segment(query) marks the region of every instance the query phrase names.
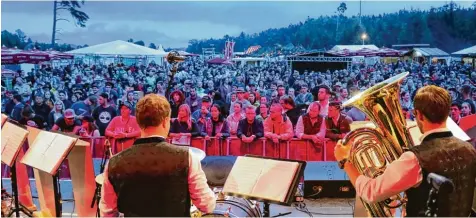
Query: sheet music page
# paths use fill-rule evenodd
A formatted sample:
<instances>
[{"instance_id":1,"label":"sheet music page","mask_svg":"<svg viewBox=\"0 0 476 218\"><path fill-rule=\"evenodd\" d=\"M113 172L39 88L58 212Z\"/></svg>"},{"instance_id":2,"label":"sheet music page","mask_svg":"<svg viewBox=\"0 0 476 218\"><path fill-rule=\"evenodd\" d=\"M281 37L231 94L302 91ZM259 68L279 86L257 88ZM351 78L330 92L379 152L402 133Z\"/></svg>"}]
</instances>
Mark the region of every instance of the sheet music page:
<instances>
[{"instance_id":1,"label":"sheet music page","mask_svg":"<svg viewBox=\"0 0 476 218\"><path fill-rule=\"evenodd\" d=\"M30 148L28 150L25 154L21 162L32 167L39 169L40 166L44 160L44 153L47 151L57 134L45 131L40 131L42 132L39 132L33 143L30 144Z\"/></svg>"},{"instance_id":2,"label":"sheet music page","mask_svg":"<svg viewBox=\"0 0 476 218\"><path fill-rule=\"evenodd\" d=\"M73 138L69 136L58 134L57 134L52 143L50 147L48 148L44 154L44 159L42 164L44 171L48 172L52 175L56 171L62 161L59 161L65 159L68 151L69 151L71 147L76 140L76 138Z\"/></svg>"},{"instance_id":3,"label":"sheet music page","mask_svg":"<svg viewBox=\"0 0 476 218\"><path fill-rule=\"evenodd\" d=\"M19 150L23 145L26 139L28 132L27 130L20 127L12 123L6 122L2 129L1 133L2 137L2 145L1 143L2 152L1 157L3 162L9 166L11 166Z\"/></svg>"},{"instance_id":4,"label":"sheet music page","mask_svg":"<svg viewBox=\"0 0 476 218\"><path fill-rule=\"evenodd\" d=\"M299 166L299 163L295 162L281 161L267 159L262 167L261 174L251 193L252 193L252 196L257 196L264 199L272 200L281 202L285 202L286 195L288 194L289 190Z\"/></svg>"},{"instance_id":5,"label":"sheet music page","mask_svg":"<svg viewBox=\"0 0 476 218\"><path fill-rule=\"evenodd\" d=\"M1 114L1 120L2 124L1 122L2 128L3 126L7 120L8 118L9 117L4 114Z\"/></svg>"},{"instance_id":6,"label":"sheet music page","mask_svg":"<svg viewBox=\"0 0 476 218\"><path fill-rule=\"evenodd\" d=\"M261 169L266 159L246 157L238 157L227 179L223 189L224 192L229 192L238 194L249 195L252 191L261 173Z\"/></svg>"},{"instance_id":7,"label":"sheet music page","mask_svg":"<svg viewBox=\"0 0 476 218\"><path fill-rule=\"evenodd\" d=\"M190 145L190 143L191 137L187 136L182 136L178 139L174 138L172 138L172 144L181 145Z\"/></svg>"}]
</instances>

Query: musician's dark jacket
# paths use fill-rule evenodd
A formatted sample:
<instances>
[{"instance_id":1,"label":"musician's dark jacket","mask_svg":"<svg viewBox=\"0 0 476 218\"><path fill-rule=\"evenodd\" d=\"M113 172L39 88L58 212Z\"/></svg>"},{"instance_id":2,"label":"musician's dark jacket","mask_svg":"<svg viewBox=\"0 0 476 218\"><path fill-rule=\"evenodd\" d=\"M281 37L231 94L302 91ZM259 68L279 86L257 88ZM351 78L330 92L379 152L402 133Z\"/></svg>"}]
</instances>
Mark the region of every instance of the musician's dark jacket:
<instances>
[{"instance_id":1,"label":"musician's dark jacket","mask_svg":"<svg viewBox=\"0 0 476 218\"><path fill-rule=\"evenodd\" d=\"M422 169L423 179L419 186L406 191L408 199L406 210L407 216L416 217L425 215L427 201L431 187L427 181L427 177L429 173L435 173L451 179L454 184L454 190L447 198L439 199L442 206L446 206L448 212L445 216L459 217L469 216L471 209L475 185L476 173L476 151L472 145L455 137L449 132L438 132L430 134L424 138L421 144L410 149L416 156Z\"/></svg>"},{"instance_id":2,"label":"musician's dark jacket","mask_svg":"<svg viewBox=\"0 0 476 218\"><path fill-rule=\"evenodd\" d=\"M337 125L333 122L332 118L328 117L325 119L326 127L326 138L328 138L334 141L341 139L340 134L350 132L350 123L352 123L352 119L346 115L344 114L340 114L339 119L338 117Z\"/></svg>"},{"instance_id":3,"label":"musician's dark jacket","mask_svg":"<svg viewBox=\"0 0 476 218\"><path fill-rule=\"evenodd\" d=\"M137 139L133 146L114 156L110 159L108 167L108 178L112 185L117 196L117 209L126 216L143 217L143 216L166 217L185 217L190 216L190 211L191 201L188 186L189 158L188 149L185 147L180 147L164 142L164 139L157 137L145 138Z\"/></svg>"}]
</instances>

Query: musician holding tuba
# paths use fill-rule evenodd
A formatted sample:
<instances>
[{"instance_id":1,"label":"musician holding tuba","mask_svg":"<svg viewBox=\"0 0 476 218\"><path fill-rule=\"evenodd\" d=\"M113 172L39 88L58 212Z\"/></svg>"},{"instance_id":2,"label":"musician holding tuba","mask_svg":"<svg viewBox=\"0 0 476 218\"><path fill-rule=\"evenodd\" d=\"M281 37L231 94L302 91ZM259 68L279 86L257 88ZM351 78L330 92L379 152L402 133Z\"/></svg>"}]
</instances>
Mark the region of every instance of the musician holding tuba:
<instances>
[{"instance_id":1,"label":"musician holding tuba","mask_svg":"<svg viewBox=\"0 0 476 218\"><path fill-rule=\"evenodd\" d=\"M428 197L431 187L426 181L429 173L435 173L452 180L454 184L454 191L449 195L447 207L448 216L468 216L471 211L476 175L476 151L470 143L461 140L453 136L451 131L446 126L446 121L448 117L451 105L451 96L445 89L431 85L419 89L414 99L414 105L415 117L418 127L422 133L420 145L412 147L397 159L388 165L383 173L373 178L361 175L355 164L348 161L351 147L342 145L340 141L335 148L335 156L341 167L345 170L356 190L357 195L365 202L372 203L382 201L401 192L406 192L408 200L406 204L406 215L411 217L424 216Z\"/></svg>"}]
</instances>

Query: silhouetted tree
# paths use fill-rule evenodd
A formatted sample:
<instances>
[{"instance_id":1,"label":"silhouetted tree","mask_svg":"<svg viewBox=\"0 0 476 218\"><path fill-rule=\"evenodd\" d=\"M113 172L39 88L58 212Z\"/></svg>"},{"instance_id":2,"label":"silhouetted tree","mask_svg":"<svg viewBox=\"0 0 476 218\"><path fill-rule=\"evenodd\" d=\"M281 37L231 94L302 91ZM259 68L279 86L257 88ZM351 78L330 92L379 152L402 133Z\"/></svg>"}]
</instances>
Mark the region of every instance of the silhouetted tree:
<instances>
[{"instance_id":1,"label":"silhouetted tree","mask_svg":"<svg viewBox=\"0 0 476 218\"><path fill-rule=\"evenodd\" d=\"M57 39L56 38L56 34L58 33L57 24L58 21L68 21L69 23L69 20L64 18L58 18L58 13L59 11L64 10L69 11L69 12L71 16L75 21L75 26L85 27L85 25L89 17L85 12L78 10L84 2L84 0L80 1L72 0L74 1L67 1L63 0L59 1L58 0L54 0L53 3L54 3L53 18L53 23L52 38L51 45L53 48L55 44Z\"/></svg>"}]
</instances>

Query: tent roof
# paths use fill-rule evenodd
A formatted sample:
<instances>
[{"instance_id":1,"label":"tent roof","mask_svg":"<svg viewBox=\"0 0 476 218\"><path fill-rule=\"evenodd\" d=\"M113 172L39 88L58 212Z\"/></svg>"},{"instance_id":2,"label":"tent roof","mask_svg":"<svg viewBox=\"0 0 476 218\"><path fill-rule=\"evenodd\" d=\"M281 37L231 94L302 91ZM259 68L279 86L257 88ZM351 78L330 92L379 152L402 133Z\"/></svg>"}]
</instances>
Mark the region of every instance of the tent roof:
<instances>
[{"instance_id":1,"label":"tent roof","mask_svg":"<svg viewBox=\"0 0 476 218\"><path fill-rule=\"evenodd\" d=\"M351 52L363 49L365 48L373 50L377 50L380 49L376 46L371 44L367 45L338 45L334 46L331 50L342 50L346 49L350 51Z\"/></svg>"},{"instance_id":2,"label":"tent roof","mask_svg":"<svg viewBox=\"0 0 476 218\"><path fill-rule=\"evenodd\" d=\"M471 47L452 53L454 55L476 55L476 45Z\"/></svg>"},{"instance_id":3,"label":"tent roof","mask_svg":"<svg viewBox=\"0 0 476 218\"><path fill-rule=\"evenodd\" d=\"M74 50L66 52L72 54L84 54L107 55L112 55L133 56L164 56L168 53L165 52L149 48L132 43L119 40L109 42L88 47Z\"/></svg>"},{"instance_id":4,"label":"tent roof","mask_svg":"<svg viewBox=\"0 0 476 218\"><path fill-rule=\"evenodd\" d=\"M445 52L438 48L414 48L413 51L419 52L424 56L449 56L449 54Z\"/></svg>"}]
</instances>

